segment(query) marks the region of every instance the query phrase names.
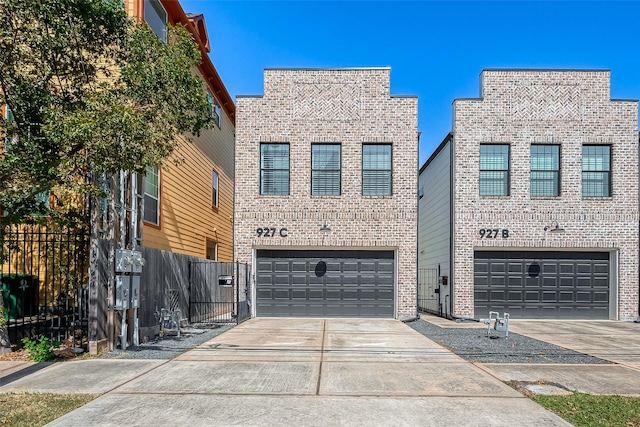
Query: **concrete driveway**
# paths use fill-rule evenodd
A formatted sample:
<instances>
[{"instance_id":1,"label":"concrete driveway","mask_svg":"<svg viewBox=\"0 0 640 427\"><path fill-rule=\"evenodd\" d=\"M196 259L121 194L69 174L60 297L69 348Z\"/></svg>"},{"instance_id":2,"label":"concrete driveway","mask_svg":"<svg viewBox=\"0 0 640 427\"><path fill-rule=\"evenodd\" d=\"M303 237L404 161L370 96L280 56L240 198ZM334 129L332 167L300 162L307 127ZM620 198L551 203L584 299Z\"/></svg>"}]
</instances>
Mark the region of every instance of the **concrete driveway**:
<instances>
[{"instance_id":1,"label":"concrete driveway","mask_svg":"<svg viewBox=\"0 0 640 427\"><path fill-rule=\"evenodd\" d=\"M510 322L510 329L514 332L569 349L610 361L617 364L640 369L640 324L631 322L607 321L592 321L580 320L570 321L548 320L519 320Z\"/></svg>"},{"instance_id":2,"label":"concrete driveway","mask_svg":"<svg viewBox=\"0 0 640 427\"><path fill-rule=\"evenodd\" d=\"M575 321L545 320L519 320L510 322L510 331L556 345L565 348L613 362L607 365L519 364L477 364L481 368L504 381L516 381L526 383L543 383L559 385L566 390L592 394L640 396L640 324L630 322L573 320ZM563 392L559 390L548 389L552 393Z\"/></svg>"},{"instance_id":3,"label":"concrete driveway","mask_svg":"<svg viewBox=\"0 0 640 427\"><path fill-rule=\"evenodd\" d=\"M567 394L574 391L590 394L640 396L640 324L631 322L579 320L515 320L511 319L508 331L556 345L560 347L606 360L612 364L580 364L476 363L477 366L503 381L515 381L531 385L530 390L541 394ZM458 322L430 315L423 315L422 319L443 328L486 328L483 323L473 322ZM540 388L540 384L551 385Z\"/></svg>"},{"instance_id":4,"label":"concrete driveway","mask_svg":"<svg viewBox=\"0 0 640 427\"><path fill-rule=\"evenodd\" d=\"M252 319L167 363L153 366L147 372L138 372L128 381L87 405L55 421L49 425L118 426L125 424L139 426L172 425L206 426L217 425L368 425L545 426L565 426L570 425L513 390L483 370L465 361L396 320L305 319Z\"/></svg>"}]
</instances>

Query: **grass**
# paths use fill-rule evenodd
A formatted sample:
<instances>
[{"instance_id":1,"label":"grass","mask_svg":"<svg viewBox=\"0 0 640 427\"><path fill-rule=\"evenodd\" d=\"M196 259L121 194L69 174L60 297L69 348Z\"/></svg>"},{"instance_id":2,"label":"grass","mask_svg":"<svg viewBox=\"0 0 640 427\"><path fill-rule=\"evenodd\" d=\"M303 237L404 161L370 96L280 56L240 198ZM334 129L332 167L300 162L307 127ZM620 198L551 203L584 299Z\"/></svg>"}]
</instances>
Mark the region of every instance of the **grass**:
<instances>
[{"instance_id":1,"label":"grass","mask_svg":"<svg viewBox=\"0 0 640 427\"><path fill-rule=\"evenodd\" d=\"M0 396L0 425L4 426L27 427L42 426L62 416L67 413L84 405L100 395L94 394L62 394L40 393L2 393Z\"/></svg>"},{"instance_id":2,"label":"grass","mask_svg":"<svg viewBox=\"0 0 640 427\"><path fill-rule=\"evenodd\" d=\"M547 409L552 411L571 423L578 427L612 427L616 426L623 427L640 427L640 398L611 395L593 395L578 393L564 396L550 396L542 395L530 396L534 401Z\"/></svg>"},{"instance_id":3,"label":"grass","mask_svg":"<svg viewBox=\"0 0 640 427\"><path fill-rule=\"evenodd\" d=\"M575 392L567 395L539 395L529 392L521 383L513 382L506 383L519 391L540 405L556 414L577 427L640 427L640 397L631 397L615 395L593 395Z\"/></svg>"}]
</instances>

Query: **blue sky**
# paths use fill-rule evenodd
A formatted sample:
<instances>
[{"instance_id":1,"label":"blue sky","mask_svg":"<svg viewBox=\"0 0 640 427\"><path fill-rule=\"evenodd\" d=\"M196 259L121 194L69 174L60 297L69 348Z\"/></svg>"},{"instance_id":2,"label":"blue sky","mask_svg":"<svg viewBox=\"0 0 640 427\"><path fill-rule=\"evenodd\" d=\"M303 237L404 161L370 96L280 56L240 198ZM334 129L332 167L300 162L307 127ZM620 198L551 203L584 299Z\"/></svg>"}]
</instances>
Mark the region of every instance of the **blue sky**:
<instances>
[{"instance_id":1,"label":"blue sky","mask_svg":"<svg viewBox=\"0 0 640 427\"><path fill-rule=\"evenodd\" d=\"M419 129L422 133L420 148L420 165L424 162L451 129L452 100L462 97L477 97L479 93L479 75L483 68L554 68L611 69L611 98L640 99L640 1L605 2L589 1L554 2L496 1L447 2L425 1L236 1L180 0L185 12L204 13L211 44L210 56L231 96L263 94L263 68L293 68L390 66L391 70L391 93L398 95L417 95L419 99Z\"/></svg>"}]
</instances>

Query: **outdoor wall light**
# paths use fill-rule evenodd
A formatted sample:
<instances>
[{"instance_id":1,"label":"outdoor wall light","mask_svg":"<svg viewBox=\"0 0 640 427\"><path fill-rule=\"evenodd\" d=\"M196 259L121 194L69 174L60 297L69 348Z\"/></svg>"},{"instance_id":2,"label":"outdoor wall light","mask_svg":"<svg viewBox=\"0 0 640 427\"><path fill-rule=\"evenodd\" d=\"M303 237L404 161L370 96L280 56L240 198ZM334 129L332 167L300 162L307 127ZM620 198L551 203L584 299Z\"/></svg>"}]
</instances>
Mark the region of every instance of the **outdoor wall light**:
<instances>
[{"instance_id":1,"label":"outdoor wall light","mask_svg":"<svg viewBox=\"0 0 640 427\"><path fill-rule=\"evenodd\" d=\"M565 229L559 226L558 222L557 221L553 221L551 225L552 226L545 226L544 229L545 232L554 233L561 233L565 231Z\"/></svg>"},{"instance_id":2,"label":"outdoor wall light","mask_svg":"<svg viewBox=\"0 0 640 427\"><path fill-rule=\"evenodd\" d=\"M331 231L331 230L325 222L324 224L320 229L321 232L327 232Z\"/></svg>"}]
</instances>

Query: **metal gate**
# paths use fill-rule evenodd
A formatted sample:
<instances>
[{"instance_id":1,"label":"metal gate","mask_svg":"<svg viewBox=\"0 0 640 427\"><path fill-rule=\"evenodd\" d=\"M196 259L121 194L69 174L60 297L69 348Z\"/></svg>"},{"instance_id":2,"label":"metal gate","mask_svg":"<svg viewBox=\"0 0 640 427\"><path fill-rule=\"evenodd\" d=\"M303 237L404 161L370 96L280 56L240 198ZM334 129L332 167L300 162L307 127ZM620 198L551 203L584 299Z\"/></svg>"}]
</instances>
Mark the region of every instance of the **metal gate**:
<instances>
[{"instance_id":1,"label":"metal gate","mask_svg":"<svg viewBox=\"0 0 640 427\"><path fill-rule=\"evenodd\" d=\"M428 269L424 268L418 270L418 311L435 314L442 315L442 305L439 291L438 274L438 269Z\"/></svg>"},{"instance_id":2,"label":"metal gate","mask_svg":"<svg viewBox=\"0 0 640 427\"><path fill-rule=\"evenodd\" d=\"M189 267L189 309L188 313L189 323L240 323L250 318L249 282L250 276L249 264L237 262L221 262L202 260L204 261L191 261Z\"/></svg>"},{"instance_id":3,"label":"metal gate","mask_svg":"<svg viewBox=\"0 0 640 427\"><path fill-rule=\"evenodd\" d=\"M88 304L88 273L86 260L88 259L88 235L82 231L34 225L22 225L20 226L9 226L2 230L0 285L4 309L3 316L7 323L8 335L12 344L19 344L22 338L33 338L43 336L59 341L72 337L79 339L82 346L87 334Z\"/></svg>"}]
</instances>

